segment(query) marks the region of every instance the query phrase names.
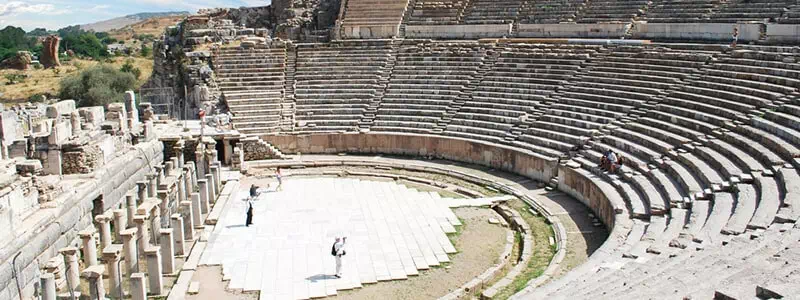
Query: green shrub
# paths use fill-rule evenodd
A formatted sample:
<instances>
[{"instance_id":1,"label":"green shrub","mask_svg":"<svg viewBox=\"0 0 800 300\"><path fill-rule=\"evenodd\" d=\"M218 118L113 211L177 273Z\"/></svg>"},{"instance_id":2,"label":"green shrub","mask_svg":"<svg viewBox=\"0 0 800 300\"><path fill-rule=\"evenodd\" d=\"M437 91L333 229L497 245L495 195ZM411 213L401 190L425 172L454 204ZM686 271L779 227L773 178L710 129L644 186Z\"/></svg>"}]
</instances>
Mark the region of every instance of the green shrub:
<instances>
[{"instance_id":1,"label":"green shrub","mask_svg":"<svg viewBox=\"0 0 800 300\"><path fill-rule=\"evenodd\" d=\"M143 44L140 51L140 55L143 57L148 57L151 55L152 51L152 49L145 44Z\"/></svg>"},{"instance_id":2,"label":"green shrub","mask_svg":"<svg viewBox=\"0 0 800 300\"><path fill-rule=\"evenodd\" d=\"M28 98L28 101L34 103L38 103L43 102L47 99L45 95L43 94L34 94Z\"/></svg>"},{"instance_id":3,"label":"green shrub","mask_svg":"<svg viewBox=\"0 0 800 300\"><path fill-rule=\"evenodd\" d=\"M141 74L141 70L133 65L133 60L131 59L127 59L123 65L121 66L120 71L132 74L137 80L140 78Z\"/></svg>"},{"instance_id":4,"label":"green shrub","mask_svg":"<svg viewBox=\"0 0 800 300\"><path fill-rule=\"evenodd\" d=\"M125 91L132 90L136 82L134 75L130 73L117 70L107 65L99 65L84 70L76 74L67 77L61 80L59 94L60 98L65 99L75 99L79 107L95 106L99 106L114 102L119 102L123 101L123 95Z\"/></svg>"},{"instance_id":5,"label":"green shrub","mask_svg":"<svg viewBox=\"0 0 800 300\"><path fill-rule=\"evenodd\" d=\"M23 74L17 73L10 73L4 75L8 85L12 85L18 83L24 82L26 78L27 77Z\"/></svg>"}]
</instances>

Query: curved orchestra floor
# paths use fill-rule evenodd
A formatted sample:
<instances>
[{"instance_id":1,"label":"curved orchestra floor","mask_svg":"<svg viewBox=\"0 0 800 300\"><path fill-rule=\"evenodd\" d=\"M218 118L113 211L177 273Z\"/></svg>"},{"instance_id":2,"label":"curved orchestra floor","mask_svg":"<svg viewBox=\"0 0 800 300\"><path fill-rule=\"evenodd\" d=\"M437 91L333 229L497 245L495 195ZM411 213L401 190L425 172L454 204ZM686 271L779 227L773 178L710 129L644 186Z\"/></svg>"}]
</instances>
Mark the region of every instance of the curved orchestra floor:
<instances>
[{"instance_id":1,"label":"curved orchestra floor","mask_svg":"<svg viewBox=\"0 0 800 300\"><path fill-rule=\"evenodd\" d=\"M461 226L460 222L448 206L481 204L479 199L442 199L436 192L423 192L392 182L320 177L316 178L286 178L281 191L276 191L274 186L265 189L254 203L254 225L244 227L248 186L242 186L236 201L228 202L201 258L200 265L222 265L224 280L230 280L228 288L260 292L260 299L303 299L336 295L337 291L357 288L366 283L401 279L445 262L449 262L448 254L457 252L446 235L455 232L454 226ZM336 236L348 236L342 279L334 278L335 262L329 251Z\"/></svg>"}]
</instances>

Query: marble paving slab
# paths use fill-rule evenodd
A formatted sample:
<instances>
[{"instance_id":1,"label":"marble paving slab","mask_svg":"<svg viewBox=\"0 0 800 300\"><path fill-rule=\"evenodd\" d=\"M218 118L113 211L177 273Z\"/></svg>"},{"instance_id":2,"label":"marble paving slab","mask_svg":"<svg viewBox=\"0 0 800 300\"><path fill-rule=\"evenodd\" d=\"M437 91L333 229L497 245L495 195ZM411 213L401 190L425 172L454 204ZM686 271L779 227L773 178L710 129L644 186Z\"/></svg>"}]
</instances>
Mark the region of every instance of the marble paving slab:
<instances>
[{"instance_id":1,"label":"marble paving slab","mask_svg":"<svg viewBox=\"0 0 800 300\"><path fill-rule=\"evenodd\" d=\"M254 225L245 228L247 186L242 188L242 192L226 203L218 223L208 240L200 261L200 265L222 265L224 280L229 280L228 288L260 292L260 299L309 299L336 295L338 291L359 288L364 284L393 280L403 280L433 266L449 261L448 255L457 252L445 234L455 232L454 226L461 224L449 208L456 201L444 201L435 193L418 191L396 183L337 178L293 178L284 180L283 191L266 190L254 202ZM348 236L342 278L335 278L335 258L329 254L336 236Z\"/></svg>"}]
</instances>

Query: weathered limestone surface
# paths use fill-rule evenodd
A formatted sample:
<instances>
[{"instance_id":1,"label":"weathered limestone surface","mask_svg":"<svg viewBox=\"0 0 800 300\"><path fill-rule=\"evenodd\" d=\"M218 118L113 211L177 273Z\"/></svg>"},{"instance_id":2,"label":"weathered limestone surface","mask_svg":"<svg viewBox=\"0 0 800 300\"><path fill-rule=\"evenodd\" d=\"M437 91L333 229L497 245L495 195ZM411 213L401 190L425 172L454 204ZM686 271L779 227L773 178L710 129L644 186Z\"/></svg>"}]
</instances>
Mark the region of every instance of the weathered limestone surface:
<instances>
[{"instance_id":1,"label":"weathered limestone surface","mask_svg":"<svg viewBox=\"0 0 800 300\"><path fill-rule=\"evenodd\" d=\"M42 262L57 254L57 250L77 238L77 233L91 224L92 199L100 198L104 201L98 202L104 212L123 201L125 193L135 186L136 181L143 180L146 174L152 170L147 165L148 161L153 164L161 164L162 158L163 144L157 141L153 141L134 146L142 150L131 150L121 154L94 173L97 180L87 182L82 185L75 187L75 193L62 205L52 211L50 217L45 218L40 221L41 227L35 231L25 231L0 247L0 262L9 262L17 252L23 252L17 260L19 274L25 282L19 282L24 291L32 291L38 266L35 262L37 258ZM17 291L12 278L11 268L0 268L0 297L16 298Z\"/></svg>"},{"instance_id":2,"label":"weathered limestone surface","mask_svg":"<svg viewBox=\"0 0 800 300\"><path fill-rule=\"evenodd\" d=\"M511 31L511 24L488 24L484 25L412 25L406 26L406 37L421 38L465 39L500 37L509 36Z\"/></svg>"},{"instance_id":3,"label":"weathered limestone surface","mask_svg":"<svg viewBox=\"0 0 800 300\"><path fill-rule=\"evenodd\" d=\"M285 152L292 153L299 152L308 154L313 153L339 153L343 152L364 154L369 153L393 154L440 158L488 166L522 175L545 182L556 175L557 159L540 156L532 152L510 148L501 145L478 141L428 135L376 133L358 134L340 134L299 135L285 136L263 136L262 139L266 140Z\"/></svg>"}]
</instances>

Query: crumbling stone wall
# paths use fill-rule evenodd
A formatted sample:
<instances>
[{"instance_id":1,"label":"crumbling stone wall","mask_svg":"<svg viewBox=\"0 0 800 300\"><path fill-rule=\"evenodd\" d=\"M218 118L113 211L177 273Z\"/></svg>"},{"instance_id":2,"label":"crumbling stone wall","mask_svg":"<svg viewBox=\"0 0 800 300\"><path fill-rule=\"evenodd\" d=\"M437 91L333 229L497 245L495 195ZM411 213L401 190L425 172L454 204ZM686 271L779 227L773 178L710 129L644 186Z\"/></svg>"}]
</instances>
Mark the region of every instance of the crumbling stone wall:
<instances>
[{"instance_id":1,"label":"crumbling stone wall","mask_svg":"<svg viewBox=\"0 0 800 300\"><path fill-rule=\"evenodd\" d=\"M38 202L38 195L37 191L33 186L32 181L30 177L20 177L19 180L15 180L10 184L0 189L0 241L7 241L11 240L13 233L21 224L28 215L33 212Z\"/></svg>"},{"instance_id":2,"label":"crumbling stone wall","mask_svg":"<svg viewBox=\"0 0 800 300\"><path fill-rule=\"evenodd\" d=\"M1 239L7 244L0 246L0 263L9 266L14 255L19 252L24 253L17 260L17 276L24 295L32 295L34 284L38 282L39 264L45 262L58 254L57 250L64 247L77 245L78 232L92 224L92 210L95 209L93 200L98 198L103 199L100 209L104 211L124 201L124 195L148 174L153 172L152 166L159 165L163 162L163 144L155 140L135 145L142 151L132 149L119 154L113 161L108 162L94 173L96 181L91 181L75 187L74 193L69 193L50 218L40 222L38 230L18 231L19 235ZM18 299L17 291L10 267L2 267L0 271L0 299Z\"/></svg>"},{"instance_id":3,"label":"crumbling stone wall","mask_svg":"<svg viewBox=\"0 0 800 300\"><path fill-rule=\"evenodd\" d=\"M241 141L237 146L244 150L244 161L264 160L269 159L278 158L277 149L271 145L258 138L249 138Z\"/></svg>"},{"instance_id":4,"label":"crumbling stone wall","mask_svg":"<svg viewBox=\"0 0 800 300\"><path fill-rule=\"evenodd\" d=\"M230 8L220 8L202 9L198 11L198 14L207 15L215 19L226 19L231 20L233 24L240 25L244 24L247 28L272 28L276 22L276 17L273 11L273 6L250 7Z\"/></svg>"},{"instance_id":5,"label":"crumbling stone wall","mask_svg":"<svg viewBox=\"0 0 800 300\"><path fill-rule=\"evenodd\" d=\"M102 150L99 145L87 145L62 154L62 168L63 174L88 174L92 172L103 165L104 165L104 155Z\"/></svg>"}]
</instances>

